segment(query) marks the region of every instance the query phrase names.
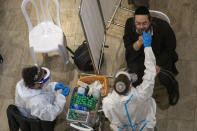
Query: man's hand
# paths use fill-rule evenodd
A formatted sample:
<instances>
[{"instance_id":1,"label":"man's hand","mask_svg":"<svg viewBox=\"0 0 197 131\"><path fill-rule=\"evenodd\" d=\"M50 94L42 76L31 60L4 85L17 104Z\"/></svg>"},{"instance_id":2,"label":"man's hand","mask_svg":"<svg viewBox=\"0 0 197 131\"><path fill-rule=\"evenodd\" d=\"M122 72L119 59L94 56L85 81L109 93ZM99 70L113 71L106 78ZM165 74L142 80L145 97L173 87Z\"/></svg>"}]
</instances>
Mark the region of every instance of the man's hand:
<instances>
[{"instance_id":1,"label":"man's hand","mask_svg":"<svg viewBox=\"0 0 197 131\"><path fill-rule=\"evenodd\" d=\"M138 41L143 44L142 40L142 36L141 34L138 38Z\"/></svg>"},{"instance_id":2,"label":"man's hand","mask_svg":"<svg viewBox=\"0 0 197 131\"><path fill-rule=\"evenodd\" d=\"M160 71L160 67L156 65L156 73L157 75Z\"/></svg>"},{"instance_id":3,"label":"man's hand","mask_svg":"<svg viewBox=\"0 0 197 131\"><path fill-rule=\"evenodd\" d=\"M137 51L140 49L143 44L142 40L142 36L141 34L138 38L138 40L133 44L133 48Z\"/></svg>"}]
</instances>

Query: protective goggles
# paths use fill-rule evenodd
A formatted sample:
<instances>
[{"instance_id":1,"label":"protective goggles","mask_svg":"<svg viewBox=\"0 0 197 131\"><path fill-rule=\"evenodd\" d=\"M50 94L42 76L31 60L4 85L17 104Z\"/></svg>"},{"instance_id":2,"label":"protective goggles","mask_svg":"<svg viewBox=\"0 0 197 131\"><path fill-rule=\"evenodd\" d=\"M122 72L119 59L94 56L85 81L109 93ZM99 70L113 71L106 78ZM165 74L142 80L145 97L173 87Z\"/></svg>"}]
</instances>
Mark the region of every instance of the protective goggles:
<instances>
[{"instance_id":1,"label":"protective goggles","mask_svg":"<svg viewBox=\"0 0 197 131\"><path fill-rule=\"evenodd\" d=\"M38 75L41 76L41 79L35 82L36 83L43 84L47 82L50 78L50 73L49 69L45 67L41 67L38 71ZM43 78L43 76L44 76L44 77Z\"/></svg>"}]
</instances>

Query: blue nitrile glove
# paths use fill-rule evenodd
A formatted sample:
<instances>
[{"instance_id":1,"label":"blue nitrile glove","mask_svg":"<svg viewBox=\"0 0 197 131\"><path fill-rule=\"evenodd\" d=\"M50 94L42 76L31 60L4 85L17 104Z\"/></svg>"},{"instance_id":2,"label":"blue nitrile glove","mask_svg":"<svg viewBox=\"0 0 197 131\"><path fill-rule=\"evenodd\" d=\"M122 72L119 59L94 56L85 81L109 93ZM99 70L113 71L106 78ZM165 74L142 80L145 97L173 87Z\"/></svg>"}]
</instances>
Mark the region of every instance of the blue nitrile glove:
<instances>
[{"instance_id":1,"label":"blue nitrile glove","mask_svg":"<svg viewBox=\"0 0 197 131\"><path fill-rule=\"evenodd\" d=\"M67 96L68 96L70 92L70 88L67 86L65 86L65 88L61 93L62 95Z\"/></svg>"},{"instance_id":2,"label":"blue nitrile glove","mask_svg":"<svg viewBox=\"0 0 197 131\"><path fill-rule=\"evenodd\" d=\"M57 83L55 86L55 91L59 90L60 89L64 90L65 89L64 84L60 83Z\"/></svg>"},{"instance_id":3,"label":"blue nitrile glove","mask_svg":"<svg viewBox=\"0 0 197 131\"><path fill-rule=\"evenodd\" d=\"M149 33L143 32L142 40L143 40L144 47L150 47L150 45L151 47L152 37Z\"/></svg>"}]
</instances>

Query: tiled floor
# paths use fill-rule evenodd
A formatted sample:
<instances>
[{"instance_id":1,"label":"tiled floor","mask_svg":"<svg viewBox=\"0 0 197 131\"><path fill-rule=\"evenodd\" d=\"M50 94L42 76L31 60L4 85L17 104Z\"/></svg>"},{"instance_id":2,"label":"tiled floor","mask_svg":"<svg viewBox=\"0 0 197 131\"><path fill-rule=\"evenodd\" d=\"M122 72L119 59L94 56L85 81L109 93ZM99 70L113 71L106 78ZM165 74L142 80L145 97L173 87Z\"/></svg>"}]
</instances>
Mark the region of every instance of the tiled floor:
<instances>
[{"instance_id":1,"label":"tiled floor","mask_svg":"<svg viewBox=\"0 0 197 131\"><path fill-rule=\"evenodd\" d=\"M164 110L157 108L157 127L159 131L197 131L197 86L196 82L197 78L197 44L195 44L197 40L197 4L196 0L150 0L150 8L154 10L159 10L167 14L170 18L172 27L175 32L177 40L177 51L179 55L179 60L177 64L178 69L180 72L177 78L180 88L180 95L181 95L179 103L175 106L169 107L168 109ZM28 30L26 22L20 8L22 0L0 0L0 52L4 58L4 63L0 65L0 131L9 131L6 114L6 110L8 105L15 102L14 101L15 84L21 79L21 69L25 66L34 65L30 54L28 44ZM80 43L84 40L84 36L82 30L78 15L78 7L80 3L80 0L59 0L61 11L60 10L62 27L67 39L67 43L74 51ZM120 68L125 67L124 54L124 49L122 39L124 29L115 25L111 25L107 32L106 39L106 44L110 46L105 51L105 61L101 69L101 74L110 75L117 71ZM37 56L39 63L49 68L52 73L52 81L58 81L68 85L74 87L80 71L76 68L70 56L70 63L67 65L64 64L60 56L56 54L49 54L50 58L42 58L42 54ZM115 21L124 24L126 19L132 15L132 13L119 9L116 14ZM56 127L55 131L66 131L65 122L66 118L65 117L65 111L59 116L59 121ZM27 9L32 19L33 23L35 23L35 16L34 9L29 5ZM127 5L127 0L123 0L123 6L131 7ZM70 97L66 98L69 102ZM105 130L109 131L109 129Z\"/></svg>"}]
</instances>

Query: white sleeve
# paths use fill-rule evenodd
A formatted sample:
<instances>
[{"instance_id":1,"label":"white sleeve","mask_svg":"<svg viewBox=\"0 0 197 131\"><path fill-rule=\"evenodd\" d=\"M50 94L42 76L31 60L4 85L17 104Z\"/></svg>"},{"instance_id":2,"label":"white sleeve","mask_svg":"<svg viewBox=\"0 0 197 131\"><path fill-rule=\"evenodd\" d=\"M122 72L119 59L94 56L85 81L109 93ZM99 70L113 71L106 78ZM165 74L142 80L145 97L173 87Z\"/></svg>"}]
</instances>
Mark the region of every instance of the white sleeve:
<instances>
[{"instance_id":1,"label":"white sleeve","mask_svg":"<svg viewBox=\"0 0 197 131\"><path fill-rule=\"evenodd\" d=\"M64 106L66 102L66 97L61 94L57 94L54 102L52 103L48 103L48 101L44 100L41 101L37 103L31 105L31 115L34 116L38 117L39 119L47 121L51 121L55 120L58 115L63 111Z\"/></svg>"},{"instance_id":2,"label":"white sleeve","mask_svg":"<svg viewBox=\"0 0 197 131\"><path fill-rule=\"evenodd\" d=\"M112 105L109 93L108 96L103 99L102 103L102 107L105 117L109 119L108 120L111 122L113 119L111 118L113 118L112 114L111 110L112 112L111 108L112 110L112 106L111 103Z\"/></svg>"},{"instance_id":3,"label":"white sleeve","mask_svg":"<svg viewBox=\"0 0 197 131\"><path fill-rule=\"evenodd\" d=\"M144 63L146 68L144 72L143 81L140 85L136 87L137 94L137 98L140 100L144 101L148 98L152 96L155 80L156 72L156 62L155 57L152 50L152 47L148 47L144 48L145 57L145 61Z\"/></svg>"},{"instance_id":4,"label":"white sleeve","mask_svg":"<svg viewBox=\"0 0 197 131\"><path fill-rule=\"evenodd\" d=\"M42 90L55 93L56 92L55 89L55 84L56 86L57 82L51 82L46 86L44 86Z\"/></svg>"}]
</instances>

